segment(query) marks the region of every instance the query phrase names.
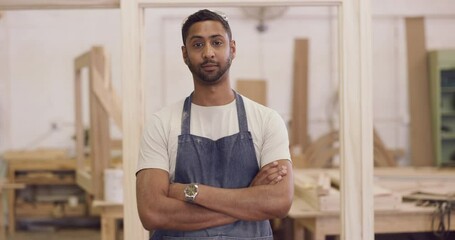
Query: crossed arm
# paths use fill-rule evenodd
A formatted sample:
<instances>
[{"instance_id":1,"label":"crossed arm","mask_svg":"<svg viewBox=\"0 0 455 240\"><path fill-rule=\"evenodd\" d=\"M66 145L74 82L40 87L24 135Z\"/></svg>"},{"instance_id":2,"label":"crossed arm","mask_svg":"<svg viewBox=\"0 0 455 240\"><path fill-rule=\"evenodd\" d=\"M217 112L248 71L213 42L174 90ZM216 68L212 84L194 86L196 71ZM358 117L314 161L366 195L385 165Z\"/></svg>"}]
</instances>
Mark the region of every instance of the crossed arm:
<instances>
[{"instance_id":1,"label":"crossed arm","mask_svg":"<svg viewBox=\"0 0 455 240\"><path fill-rule=\"evenodd\" d=\"M168 172L157 169L147 169L140 171L137 175L137 198L139 215L144 226L147 230L158 229L168 229L186 231L197 230L231 223L240 220L263 220L278 217L282 217L286 215L291 205L293 196L293 176L291 163L287 160L279 160L263 167L253 180L250 187L238 189L225 189L212 187L205 185L199 185L199 192L194 204L185 202L183 191L186 185L177 183L170 184Z\"/></svg>"}]
</instances>

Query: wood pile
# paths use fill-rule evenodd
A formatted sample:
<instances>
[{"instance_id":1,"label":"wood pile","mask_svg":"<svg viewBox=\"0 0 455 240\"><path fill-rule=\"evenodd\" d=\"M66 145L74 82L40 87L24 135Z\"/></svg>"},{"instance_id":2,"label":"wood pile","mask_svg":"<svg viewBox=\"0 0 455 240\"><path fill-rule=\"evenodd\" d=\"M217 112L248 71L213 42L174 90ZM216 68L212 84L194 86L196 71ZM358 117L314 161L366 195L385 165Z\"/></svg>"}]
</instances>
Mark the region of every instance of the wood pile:
<instances>
[{"instance_id":1,"label":"wood pile","mask_svg":"<svg viewBox=\"0 0 455 240\"><path fill-rule=\"evenodd\" d=\"M339 211L341 202L340 198L339 181L339 172L331 170L327 171L322 170L319 172L309 171L309 173L295 174L294 180L295 186L295 196L301 198L310 204L315 210L324 211ZM375 210L393 210L398 208L402 200L402 195L379 185L374 185L374 206Z\"/></svg>"}]
</instances>

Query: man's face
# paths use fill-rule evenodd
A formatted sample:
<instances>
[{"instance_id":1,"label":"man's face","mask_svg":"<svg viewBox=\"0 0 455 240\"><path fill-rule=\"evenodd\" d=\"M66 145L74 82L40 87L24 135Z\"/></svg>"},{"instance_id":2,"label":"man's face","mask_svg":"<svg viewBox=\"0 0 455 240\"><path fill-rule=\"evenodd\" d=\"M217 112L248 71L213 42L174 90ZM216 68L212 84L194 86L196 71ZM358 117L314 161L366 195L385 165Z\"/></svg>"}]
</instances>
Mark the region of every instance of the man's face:
<instances>
[{"instance_id":1,"label":"man's face","mask_svg":"<svg viewBox=\"0 0 455 240\"><path fill-rule=\"evenodd\" d=\"M186 41L186 46L182 48L184 59L195 79L207 84L216 84L225 77L227 77L227 73L231 65L232 60L235 55L235 41L229 41L229 38L221 23L214 21L202 21L194 24L190 27Z\"/></svg>"}]
</instances>

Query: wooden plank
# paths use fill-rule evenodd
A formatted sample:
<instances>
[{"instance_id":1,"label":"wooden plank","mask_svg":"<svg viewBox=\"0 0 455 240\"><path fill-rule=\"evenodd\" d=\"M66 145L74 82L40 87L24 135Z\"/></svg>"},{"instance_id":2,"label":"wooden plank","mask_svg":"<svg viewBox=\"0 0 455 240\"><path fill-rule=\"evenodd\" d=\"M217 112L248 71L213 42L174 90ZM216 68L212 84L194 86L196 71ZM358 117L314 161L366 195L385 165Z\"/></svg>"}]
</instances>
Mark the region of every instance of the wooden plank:
<instances>
[{"instance_id":1,"label":"wooden plank","mask_svg":"<svg viewBox=\"0 0 455 240\"><path fill-rule=\"evenodd\" d=\"M341 75L340 84L340 123L341 177L341 240L363 240L374 239L373 184L373 153L372 80L371 23L371 2L362 0L345 0L342 7L338 13L340 39L341 43L339 50Z\"/></svg>"},{"instance_id":2,"label":"wooden plank","mask_svg":"<svg viewBox=\"0 0 455 240\"><path fill-rule=\"evenodd\" d=\"M375 129L374 130L373 134L374 142L374 161L376 165L380 167L389 166L389 167L396 166L396 163L394 158L392 154L386 149L385 145Z\"/></svg>"},{"instance_id":3,"label":"wooden plank","mask_svg":"<svg viewBox=\"0 0 455 240\"><path fill-rule=\"evenodd\" d=\"M315 168L326 167L329 165L328 162L331 158L333 154L337 154L338 154L338 148L334 149L334 143L339 142L339 135L337 131L332 131L320 137L306 148L303 154L303 161L302 165L297 165L298 168L299 166L306 167L311 167ZM321 152L326 153L324 152L329 152L332 154L328 154L321 158L320 154ZM336 151L335 153L332 151ZM295 163L298 164L300 163Z\"/></svg>"},{"instance_id":4,"label":"wooden plank","mask_svg":"<svg viewBox=\"0 0 455 240\"><path fill-rule=\"evenodd\" d=\"M294 39L294 63L293 70L294 68L293 83L292 106L292 116L290 138L291 136L291 145L294 153L301 153L306 150L310 143L308 131L308 56L309 46L308 39Z\"/></svg>"},{"instance_id":5,"label":"wooden plank","mask_svg":"<svg viewBox=\"0 0 455 240\"><path fill-rule=\"evenodd\" d=\"M236 89L239 93L256 102L265 106L267 105L267 82L264 80L237 80L236 85Z\"/></svg>"},{"instance_id":6,"label":"wooden plank","mask_svg":"<svg viewBox=\"0 0 455 240\"><path fill-rule=\"evenodd\" d=\"M81 70L82 68L89 67L91 62L91 54L90 52L86 52L77 57L76 58L74 61L75 72L77 72Z\"/></svg>"},{"instance_id":7,"label":"wooden plank","mask_svg":"<svg viewBox=\"0 0 455 240\"><path fill-rule=\"evenodd\" d=\"M294 179L295 187L295 196L301 198L309 203L314 209L325 212L326 211L340 211L340 195L339 191L340 183L339 172L335 171L329 171L320 169L319 172L306 172L303 174L296 174ZM394 192L387 188L375 183L373 187L374 203L374 210L394 210L398 208L401 203L401 194Z\"/></svg>"},{"instance_id":8,"label":"wooden plank","mask_svg":"<svg viewBox=\"0 0 455 240\"><path fill-rule=\"evenodd\" d=\"M90 173L86 171L80 170L79 169L76 173L76 183L89 194L94 194L94 191L92 183L93 179Z\"/></svg>"},{"instance_id":9,"label":"wooden plank","mask_svg":"<svg viewBox=\"0 0 455 240\"><path fill-rule=\"evenodd\" d=\"M138 154L144 121L144 94L143 71L144 57L141 51L144 45L143 41L144 23L144 9L138 8L137 0L121 0L122 34L122 70L123 127L123 156L124 186L124 239L149 240L149 233L143 229L137 210L136 195L136 186L135 171L137 167Z\"/></svg>"},{"instance_id":10,"label":"wooden plank","mask_svg":"<svg viewBox=\"0 0 455 240\"><path fill-rule=\"evenodd\" d=\"M73 159L59 159L39 160L35 160L26 159L22 160L8 160L9 167L8 168L13 171L18 170L53 170L57 171L62 170L75 170L76 168L76 161Z\"/></svg>"},{"instance_id":11,"label":"wooden plank","mask_svg":"<svg viewBox=\"0 0 455 240\"><path fill-rule=\"evenodd\" d=\"M0 0L0 10L28 10L51 9L72 9L109 8L119 8L119 0L89 0L91 1L83 0L44 0L40 1L34 0Z\"/></svg>"},{"instance_id":12,"label":"wooden plank","mask_svg":"<svg viewBox=\"0 0 455 240\"><path fill-rule=\"evenodd\" d=\"M339 154L339 148L337 148L335 144L339 141L338 132L334 131L326 134L320 137L309 145L306 149L303 154L303 159L302 163L297 162L294 166L299 167L305 167L318 168L331 167L330 160L335 156ZM380 167L384 167L397 166L393 156L391 152L386 149L384 144L379 136L374 129L374 140L373 138L374 146L374 163Z\"/></svg>"},{"instance_id":13,"label":"wooden plank","mask_svg":"<svg viewBox=\"0 0 455 240\"><path fill-rule=\"evenodd\" d=\"M46 149L42 148L44 149L28 150L16 150L6 151L2 156L4 160L9 161L34 160L38 161L45 160L58 160L69 159L68 155L67 150L63 149Z\"/></svg>"},{"instance_id":14,"label":"wooden plank","mask_svg":"<svg viewBox=\"0 0 455 240\"><path fill-rule=\"evenodd\" d=\"M93 90L101 105L108 114L110 116L113 118L114 122L119 128L121 131L122 127L122 113L121 102L120 98L112 87L113 86L107 87L101 80L111 80L107 77L102 77L101 73L95 68L93 73L96 77L94 79L93 86ZM109 68L107 65L105 69Z\"/></svg>"},{"instance_id":15,"label":"wooden plank","mask_svg":"<svg viewBox=\"0 0 455 240\"><path fill-rule=\"evenodd\" d=\"M414 166L431 166L435 164L434 154L434 145L432 141L431 111L429 74L427 62L427 56L425 34L425 25L424 18L419 17L405 19L406 27L407 55L408 88L410 115L410 133L411 157L411 164Z\"/></svg>"},{"instance_id":16,"label":"wooden plank","mask_svg":"<svg viewBox=\"0 0 455 240\"><path fill-rule=\"evenodd\" d=\"M0 192L4 190L17 189L21 189L25 188L25 184L21 183L13 183L5 182L1 182L0 185Z\"/></svg>"},{"instance_id":17,"label":"wooden plank","mask_svg":"<svg viewBox=\"0 0 455 240\"><path fill-rule=\"evenodd\" d=\"M82 94L81 70L77 70L75 73L75 152L77 165L77 169L81 169L84 167L85 153L85 130L83 124L83 117Z\"/></svg>"},{"instance_id":18,"label":"wooden plank","mask_svg":"<svg viewBox=\"0 0 455 240\"><path fill-rule=\"evenodd\" d=\"M311 205L315 209L321 211L339 211L340 207L340 195L338 190L330 186L330 180L328 181L329 186L325 186L317 181L318 176L312 176L305 174L296 175L294 180L295 188L295 196L303 199Z\"/></svg>"},{"instance_id":19,"label":"wooden plank","mask_svg":"<svg viewBox=\"0 0 455 240\"><path fill-rule=\"evenodd\" d=\"M93 192L95 199L103 199L104 192L103 183L103 173L104 169L108 168L111 156L110 147L110 129L109 116L107 112L103 107L101 101L97 98L94 90L96 82L104 82L105 57L104 50L100 47L93 47L92 50L90 72L90 107L91 105L90 114L90 131L91 155L92 159L91 166L91 174L94 181L92 181L93 187ZM104 74L96 74L96 72Z\"/></svg>"},{"instance_id":20,"label":"wooden plank","mask_svg":"<svg viewBox=\"0 0 455 240\"><path fill-rule=\"evenodd\" d=\"M18 183L37 185L71 185L75 184L75 177L73 174L69 174L61 175L50 172L36 172L34 173L33 172L22 175L16 177L15 182Z\"/></svg>"}]
</instances>

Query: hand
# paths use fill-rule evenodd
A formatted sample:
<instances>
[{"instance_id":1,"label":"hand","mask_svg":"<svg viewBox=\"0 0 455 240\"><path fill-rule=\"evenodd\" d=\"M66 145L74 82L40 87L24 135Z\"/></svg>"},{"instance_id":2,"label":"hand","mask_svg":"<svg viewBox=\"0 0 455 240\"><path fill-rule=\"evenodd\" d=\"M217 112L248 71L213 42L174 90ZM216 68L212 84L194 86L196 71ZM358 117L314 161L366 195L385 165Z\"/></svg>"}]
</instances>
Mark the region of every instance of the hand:
<instances>
[{"instance_id":1,"label":"hand","mask_svg":"<svg viewBox=\"0 0 455 240\"><path fill-rule=\"evenodd\" d=\"M260 170L251 183L250 186L268 185L272 185L277 183L281 181L283 177L287 175L287 167L283 165L279 165L277 161L268 164L261 168Z\"/></svg>"}]
</instances>

